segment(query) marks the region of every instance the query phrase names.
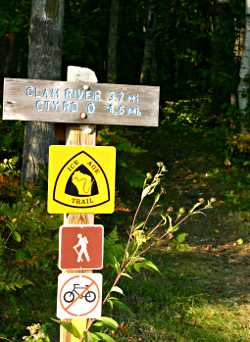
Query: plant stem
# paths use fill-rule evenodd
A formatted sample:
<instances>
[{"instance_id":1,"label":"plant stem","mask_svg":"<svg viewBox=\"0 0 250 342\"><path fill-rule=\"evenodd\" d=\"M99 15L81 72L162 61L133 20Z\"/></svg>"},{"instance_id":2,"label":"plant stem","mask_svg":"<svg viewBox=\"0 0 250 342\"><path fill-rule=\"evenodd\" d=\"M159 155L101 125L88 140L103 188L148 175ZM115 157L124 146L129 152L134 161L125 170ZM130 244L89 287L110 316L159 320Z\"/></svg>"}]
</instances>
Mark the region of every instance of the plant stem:
<instances>
[{"instance_id":1,"label":"plant stem","mask_svg":"<svg viewBox=\"0 0 250 342\"><path fill-rule=\"evenodd\" d=\"M162 220L158 222L158 223L148 234L148 235L152 235L158 228L162 226L163 221L164 222L163 218Z\"/></svg>"},{"instance_id":2,"label":"plant stem","mask_svg":"<svg viewBox=\"0 0 250 342\"><path fill-rule=\"evenodd\" d=\"M154 202L150 209L146 218L144 222L143 229L144 229L153 211L154 210L157 203L155 200ZM163 193L161 190L160 197L162 193Z\"/></svg>"}]
</instances>

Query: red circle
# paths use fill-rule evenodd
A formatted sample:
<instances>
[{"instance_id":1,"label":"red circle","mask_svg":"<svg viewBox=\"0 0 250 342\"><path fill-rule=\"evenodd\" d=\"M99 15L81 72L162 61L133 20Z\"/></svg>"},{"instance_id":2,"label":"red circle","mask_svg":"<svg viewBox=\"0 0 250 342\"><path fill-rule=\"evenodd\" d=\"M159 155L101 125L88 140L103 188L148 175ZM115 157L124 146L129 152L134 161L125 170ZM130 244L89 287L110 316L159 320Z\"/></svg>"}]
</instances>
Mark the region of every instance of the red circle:
<instances>
[{"instance_id":1,"label":"red circle","mask_svg":"<svg viewBox=\"0 0 250 342\"><path fill-rule=\"evenodd\" d=\"M74 276L70 278L65 282L61 288L59 297L61 306L65 312L66 311L69 314L73 316L83 316L88 314L94 310L97 306L99 302L100 298L100 292L97 284L94 280L87 276L83 274L84 275L80 275ZM63 304L61 299L62 295L62 291L66 284L70 281L75 278L81 278L84 277L91 281L92 282L91 287L92 285L92 284L96 285L97 291L97 301L95 305L92 309L85 313L78 315L80 314L76 314L72 313L65 308Z\"/></svg>"}]
</instances>

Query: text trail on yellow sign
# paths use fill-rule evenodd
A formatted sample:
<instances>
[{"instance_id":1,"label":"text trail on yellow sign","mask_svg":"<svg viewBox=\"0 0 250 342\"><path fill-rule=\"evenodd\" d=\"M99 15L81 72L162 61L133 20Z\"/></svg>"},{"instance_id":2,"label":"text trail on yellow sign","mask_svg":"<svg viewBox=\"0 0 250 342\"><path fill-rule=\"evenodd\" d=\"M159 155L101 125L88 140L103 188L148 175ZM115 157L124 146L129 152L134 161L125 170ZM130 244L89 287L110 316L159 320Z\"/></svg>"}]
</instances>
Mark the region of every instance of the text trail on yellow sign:
<instances>
[{"instance_id":1,"label":"text trail on yellow sign","mask_svg":"<svg viewBox=\"0 0 250 342\"><path fill-rule=\"evenodd\" d=\"M96 214L113 213L115 204L115 172L116 150L113 146L75 146L51 145L49 149L49 164L48 187L48 213L91 213Z\"/></svg>"}]
</instances>

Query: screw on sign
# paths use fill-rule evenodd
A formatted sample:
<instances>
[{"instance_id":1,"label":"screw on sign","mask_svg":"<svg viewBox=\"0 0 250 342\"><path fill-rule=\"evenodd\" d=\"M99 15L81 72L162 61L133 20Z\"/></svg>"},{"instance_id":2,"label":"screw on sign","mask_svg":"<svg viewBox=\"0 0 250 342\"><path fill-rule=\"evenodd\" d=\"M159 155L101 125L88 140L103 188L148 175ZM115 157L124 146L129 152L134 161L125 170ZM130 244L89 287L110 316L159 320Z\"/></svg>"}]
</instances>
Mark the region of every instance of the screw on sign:
<instances>
[{"instance_id":1,"label":"screw on sign","mask_svg":"<svg viewBox=\"0 0 250 342\"><path fill-rule=\"evenodd\" d=\"M92 318L96 318L101 317L102 301L102 274L96 273L85 273L71 274L61 273L58 278L57 312L57 317L61 319L70 319L74 317Z\"/></svg>"}]
</instances>

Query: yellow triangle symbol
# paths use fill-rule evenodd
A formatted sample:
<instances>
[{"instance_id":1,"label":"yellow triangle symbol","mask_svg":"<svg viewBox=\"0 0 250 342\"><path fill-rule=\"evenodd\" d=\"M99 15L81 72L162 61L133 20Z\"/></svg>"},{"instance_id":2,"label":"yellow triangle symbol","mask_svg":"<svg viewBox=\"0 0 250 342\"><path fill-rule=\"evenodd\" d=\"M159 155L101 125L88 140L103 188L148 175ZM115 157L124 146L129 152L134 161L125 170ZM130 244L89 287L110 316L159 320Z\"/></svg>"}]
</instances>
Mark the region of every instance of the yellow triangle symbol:
<instances>
[{"instance_id":1,"label":"yellow triangle symbol","mask_svg":"<svg viewBox=\"0 0 250 342\"><path fill-rule=\"evenodd\" d=\"M63 165L56 178L53 193L53 200L68 207L77 208L90 208L98 206L107 202L110 200L110 191L108 181L103 169L97 161L85 151L81 151L75 155Z\"/></svg>"}]
</instances>

